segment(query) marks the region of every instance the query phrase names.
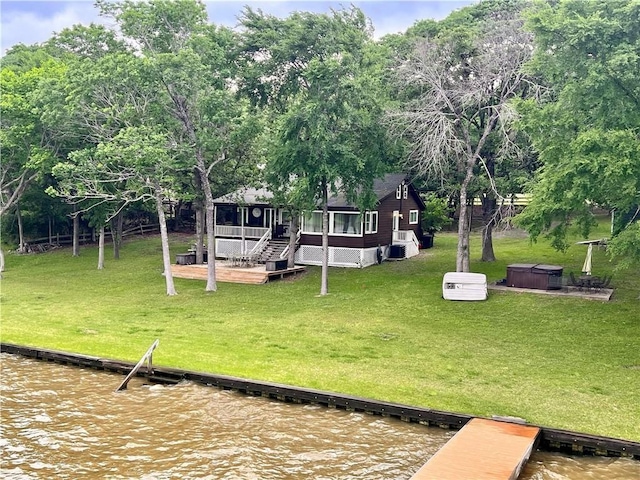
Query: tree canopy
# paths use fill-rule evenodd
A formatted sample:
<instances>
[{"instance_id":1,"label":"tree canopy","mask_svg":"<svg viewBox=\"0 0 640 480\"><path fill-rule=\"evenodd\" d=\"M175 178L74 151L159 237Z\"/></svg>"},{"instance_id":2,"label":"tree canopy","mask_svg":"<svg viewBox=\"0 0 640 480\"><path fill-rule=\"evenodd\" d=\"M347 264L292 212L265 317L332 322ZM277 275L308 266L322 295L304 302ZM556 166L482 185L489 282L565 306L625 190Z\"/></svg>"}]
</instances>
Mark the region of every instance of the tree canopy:
<instances>
[{"instance_id":1,"label":"tree canopy","mask_svg":"<svg viewBox=\"0 0 640 480\"><path fill-rule=\"evenodd\" d=\"M244 28L242 46L245 74L242 87L251 97L255 104L267 107L272 113L272 135L266 167L267 176L274 190L294 191L298 209L303 205L323 209L323 270L320 295L328 294L328 199L330 194L342 192L348 200L365 208L373 206L373 181L385 171L385 136L380 120L382 107L376 93L381 91L378 80L367 68L368 47L372 42L370 25L361 11L353 7L328 14L295 13L283 20L246 8L241 21Z\"/></svg>"},{"instance_id":2,"label":"tree canopy","mask_svg":"<svg viewBox=\"0 0 640 480\"><path fill-rule=\"evenodd\" d=\"M468 201L472 183L478 176L487 175L490 192L496 195L494 160L514 146L511 129L515 116L511 101L535 91L536 85L522 68L531 56L531 35L522 29L522 20L510 2L491 2L505 9L491 10L482 23L458 24L452 32L436 31L430 23L425 37L418 36L412 51L401 59L395 78L404 98L401 108L389 112L389 119L397 133L405 138L409 145L406 165L422 176L449 176L450 181L455 182L459 193L459 209L457 271L469 271L469 219L467 213Z\"/></svg>"},{"instance_id":3,"label":"tree canopy","mask_svg":"<svg viewBox=\"0 0 640 480\"><path fill-rule=\"evenodd\" d=\"M608 251L624 265L640 263L640 25L640 3L636 0L539 0L489 0L455 11L442 21L420 20L405 33L374 40L370 21L356 6L323 13L295 12L283 19L246 7L237 30L211 24L204 4L198 0L96 1L100 13L114 20L114 26L75 26L57 33L43 45L13 47L0 62L1 113L0 212L4 228L9 214L19 217L19 202L26 198L30 217L65 214L48 202L39 202L46 187L70 197L85 193L80 213L105 200L114 201L91 217L91 226L99 226L136 191L160 204L167 200L193 201L199 218L206 218L208 258L215 258L214 198L261 179L294 211L323 210L323 269L321 294L328 292L328 197L340 193L362 210L373 207L373 180L401 165L417 176L434 178L459 198L460 214L457 270L469 271L469 221L466 210L479 195L491 211L500 195L520 190L534 168L539 168L529 188L533 199L517 220L535 239L547 235L555 247L565 249L574 226L586 237L594 224L594 208L614 212L613 237ZM80 186L84 180L102 181L93 198ZM197 258L203 258L204 226L197 226ZM215 263L210 261L206 291L215 290ZM160 154L162 172L150 168L149 158ZM483 240L490 238L493 219L485 219ZM118 171L128 177L117 183L109 178ZM491 260L490 249L483 246L483 260ZM387 131L384 111L394 128ZM73 178L76 184L55 184ZM524 29L520 12L526 9ZM140 153L132 146L140 140Z\"/></svg>"},{"instance_id":4,"label":"tree canopy","mask_svg":"<svg viewBox=\"0 0 640 480\"><path fill-rule=\"evenodd\" d=\"M541 102L530 100L522 103L523 126L540 156L542 166L531 189L533 200L517 220L535 239L545 233L559 250L567 247L567 234L573 225L586 237L594 223L593 206L615 211L616 223L610 253L624 252L628 258L640 259L640 222L640 85L637 80L640 76L640 3L636 1L567 0L552 3L540 2L529 12L527 26L535 34L536 50L530 69L543 78L549 90Z\"/></svg>"}]
</instances>

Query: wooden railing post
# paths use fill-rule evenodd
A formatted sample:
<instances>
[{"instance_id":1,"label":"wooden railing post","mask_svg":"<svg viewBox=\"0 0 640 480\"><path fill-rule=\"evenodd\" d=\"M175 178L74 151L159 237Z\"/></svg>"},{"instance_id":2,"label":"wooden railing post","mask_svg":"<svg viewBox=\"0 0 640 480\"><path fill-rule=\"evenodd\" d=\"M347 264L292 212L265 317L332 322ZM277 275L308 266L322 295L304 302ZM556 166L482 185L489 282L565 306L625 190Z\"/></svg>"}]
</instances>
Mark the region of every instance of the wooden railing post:
<instances>
[{"instance_id":1,"label":"wooden railing post","mask_svg":"<svg viewBox=\"0 0 640 480\"><path fill-rule=\"evenodd\" d=\"M139 361L133 369L132 369L124 380L114 392L117 392L121 390L126 389L127 385L130 380L139 370L146 360L148 360L148 364L147 369L149 375L153 372L152 363L152 356L153 350L157 347L159 343L159 339L156 339Z\"/></svg>"}]
</instances>

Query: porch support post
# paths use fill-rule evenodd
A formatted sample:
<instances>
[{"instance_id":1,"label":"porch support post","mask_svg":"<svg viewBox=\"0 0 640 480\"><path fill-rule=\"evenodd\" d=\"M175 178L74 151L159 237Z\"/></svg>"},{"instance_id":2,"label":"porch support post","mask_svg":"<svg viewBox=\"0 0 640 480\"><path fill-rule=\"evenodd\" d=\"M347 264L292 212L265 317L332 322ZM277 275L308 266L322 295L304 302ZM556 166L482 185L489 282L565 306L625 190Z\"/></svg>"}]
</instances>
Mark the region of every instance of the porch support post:
<instances>
[{"instance_id":1,"label":"porch support post","mask_svg":"<svg viewBox=\"0 0 640 480\"><path fill-rule=\"evenodd\" d=\"M217 220L217 207L218 206L214 205L214 235L216 234Z\"/></svg>"},{"instance_id":2,"label":"porch support post","mask_svg":"<svg viewBox=\"0 0 640 480\"><path fill-rule=\"evenodd\" d=\"M242 243L241 246L241 255L243 255L246 253L246 249L245 228L245 208L247 207L240 207L241 217L241 239Z\"/></svg>"}]
</instances>

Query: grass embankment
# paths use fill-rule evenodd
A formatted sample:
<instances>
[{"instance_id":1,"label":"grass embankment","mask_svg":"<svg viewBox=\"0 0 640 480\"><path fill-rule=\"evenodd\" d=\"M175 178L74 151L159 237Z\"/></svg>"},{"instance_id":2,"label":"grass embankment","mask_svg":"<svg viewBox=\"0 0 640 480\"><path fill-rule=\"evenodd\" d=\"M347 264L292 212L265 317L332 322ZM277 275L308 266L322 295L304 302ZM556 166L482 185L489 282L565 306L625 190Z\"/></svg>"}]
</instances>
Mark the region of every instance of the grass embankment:
<instances>
[{"instance_id":1,"label":"grass embankment","mask_svg":"<svg viewBox=\"0 0 640 480\"><path fill-rule=\"evenodd\" d=\"M312 267L302 277L257 286L219 283L217 293L205 294L204 282L176 279L179 296L167 298L161 271L161 250L158 238L130 240L124 245L121 261L107 260L105 271L96 270L97 249L86 247L76 259L66 250L28 256L7 256L7 270L2 281L1 341L135 361L157 337L161 342L153 357L156 364L278 382L445 410L487 416L495 414L519 416L538 424L640 441L640 348L639 277L635 271L614 275L615 294L611 303L525 294L491 292L487 302L451 302L441 299L442 274L455 267L455 235L438 235L435 247L412 259L363 269L330 269L330 295L319 298L320 270ZM479 239L473 238L472 271L486 273L490 282L504 277L508 263L549 263L563 265L566 271L580 272L587 247L575 245L564 255L542 244L530 245L526 239L496 238L497 263L479 263ZM594 251L594 274L612 273L612 267L602 251ZM184 251L192 238L174 237L171 254Z\"/></svg>"}]
</instances>

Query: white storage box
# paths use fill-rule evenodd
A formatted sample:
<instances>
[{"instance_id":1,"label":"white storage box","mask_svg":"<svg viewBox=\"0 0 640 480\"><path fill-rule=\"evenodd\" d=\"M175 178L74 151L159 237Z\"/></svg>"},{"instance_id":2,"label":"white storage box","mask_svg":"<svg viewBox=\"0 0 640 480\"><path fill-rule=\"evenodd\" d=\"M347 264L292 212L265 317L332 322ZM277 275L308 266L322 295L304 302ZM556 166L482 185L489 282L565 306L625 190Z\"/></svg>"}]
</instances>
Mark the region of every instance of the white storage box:
<instances>
[{"instance_id":1,"label":"white storage box","mask_svg":"<svg viewBox=\"0 0 640 480\"><path fill-rule=\"evenodd\" d=\"M458 272L447 272L443 278L443 298L447 300L479 301L487 299L487 283L485 274Z\"/></svg>"}]
</instances>

